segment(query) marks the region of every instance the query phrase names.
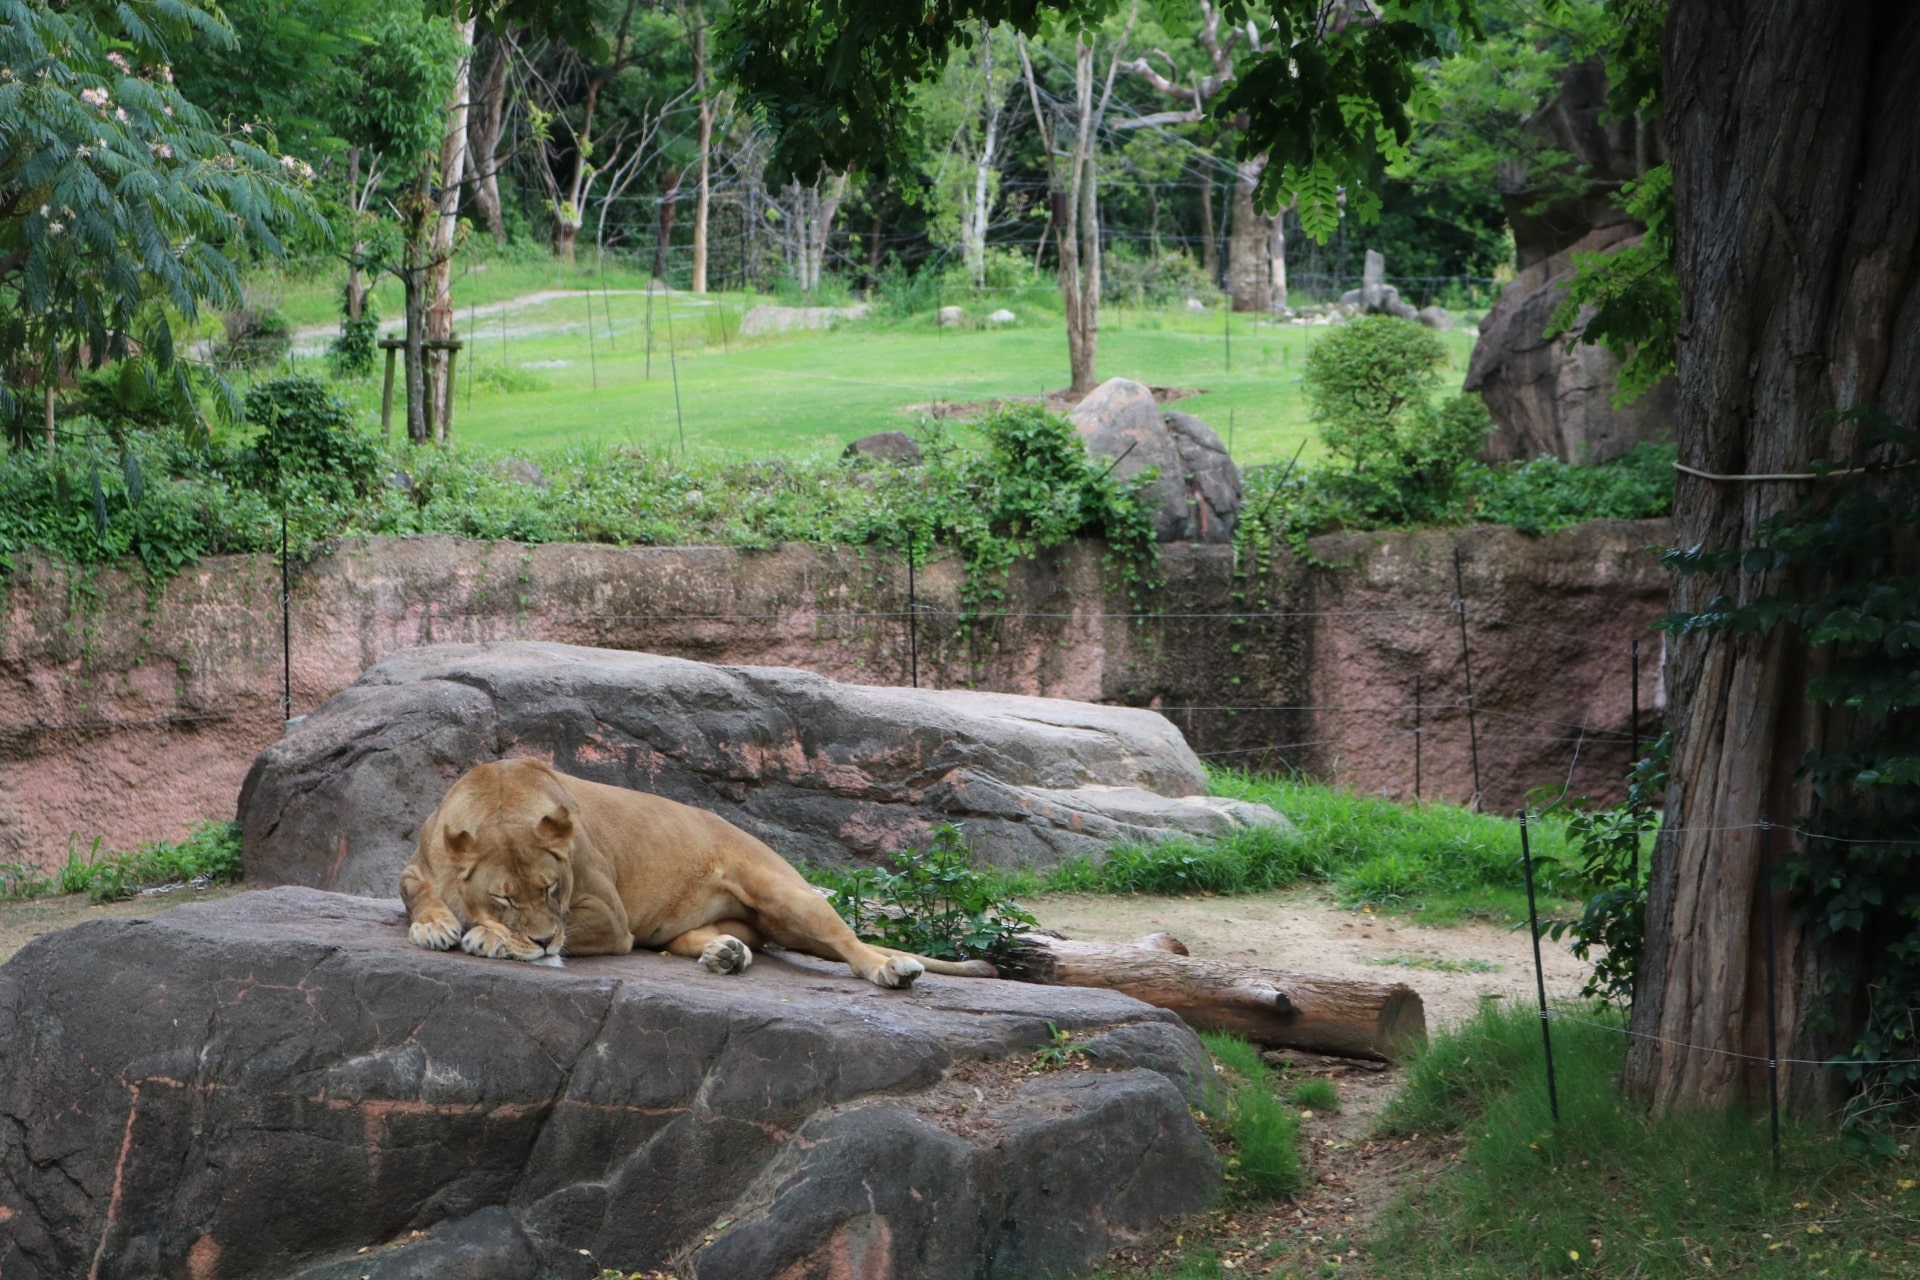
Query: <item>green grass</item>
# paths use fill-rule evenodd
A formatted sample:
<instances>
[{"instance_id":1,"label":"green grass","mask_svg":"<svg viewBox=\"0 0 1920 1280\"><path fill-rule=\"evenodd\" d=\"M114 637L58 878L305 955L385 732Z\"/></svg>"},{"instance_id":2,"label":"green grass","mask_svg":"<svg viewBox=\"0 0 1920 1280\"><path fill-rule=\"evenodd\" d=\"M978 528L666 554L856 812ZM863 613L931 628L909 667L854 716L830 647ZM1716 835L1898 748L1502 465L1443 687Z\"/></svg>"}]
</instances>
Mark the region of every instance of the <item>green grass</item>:
<instances>
[{"instance_id":1,"label":"green grass","mask_svg":"<svg viewBox=\"0 0 1920 1280\"><path fill-rule=\"evenodd\" d=\"M1226 1140L1225 1178L1233 1194L1271 1197L1290 1193L1299 1187L1304 1173L1299 1147L1299 1116L1276 1094L1258 1047L1226 1033L1202 1032L1200 1037L1222 1070L1223 1079L1216 1084L1214 1095L1207 1103L1209 1119L1216 1135Z\"/></svg>"},{"instance_id":2,"label":"green grass","mask_svg":"<svg viewBox=\"0 0 1920 1280\"><path fill-rule=\"evenodd\" d=\"M1920 1266L1920 1165L1909 1152L1885 1161L1859 1156L1830 1131L1790 1128L1783 1137L1781 1167L1773 1169L1764 1114L1650 1114L1617 1090L1626 1039L1614 1029L1555 1022L1554 1049L1561 1117L1555 1125L1545 1096L1540 1022L1527 1008L1491 1004L1457 1032L1436 1037L1409 1068L1407 1081L1382 1120L1388 1134L1462 1137L1464 1152L1385 1215L1371 1245L1379 1276L1482 1278L1573 1275L1653 1280L1711 1275L1754 1277L1869 1277L1913 1275Z\"/></svg>"},{"instance_id":3,"label":"green grass","mask_svg":"<svg viewBox=\"0 0 1920 1280\"><path fill-rule=\"evenodd\" d=\"M130 898L142 887L205 880L211 884L239 879L241 869L239 828L233 823L210 821L200 823L179 842L158 841L126 851L102 853L98 841L84 858L71 843L66 861L50 877L21 864L0 864L0 900L18 900L48 895L87 893L96 903Z\"/></svg>"},{"instance_id":4,"label":"green grass","mask_svg":"<svg viewBox=\"0 0 1920 1280\"><path fill-rule=\"evenodd\" d=\"M1011 877L1004 887L1015 895L1048 892L1183 894L1240 894L1264 892L1310 882L1327 883L1345 905L1418 915L1428 923L1445 924L1473 918L1512 924L1527 918L1517 822L1447 804L1403 805L1300 780L1216 770L1210 774L1212 792L1269 805L1292 820L1294 831L1246 827L1209 842L1180 836L1155 845L1116 845L1103 856L1074 858L1045 873ZM1531 831L1543 915L1562 909L1587 888L1572 871L1562 822L1536 818Z\"/></svg>"},{"instance_id":5,"label":"green grass","mask_svg":"<svg viewBox=\"0 0 1920 1280\"><path fill-rule=\"evenodd\" d=\"M1020 320L1005 327L938 328L931 310L897 319L877 305L872 317L834 330L740 339L739 318L752 306L803 301L759 294L662 295L653 299L651 363L647 360L648 297L642 273L610 262L604 284L586 256L572 272L550 263L485 262L457 277L453 289L458 325L468 340L454 425L458 440L506 451L601 443L678 448L675 376L689 450L754 458L797 457L838 450L859 434L913 426L909 405L1034 395L1067 385L1066 339L1052 286L1025 287L1009 300ZM1308 461L1320 451L1298 383L1306 349L1327 329L1267 324L1247 315L1231 316L1231 368L1219 310L1198 314L1172 308L1103 312L1099 351L1099 373L1207 392L1178 405L1213 425L1243 465L1287 461L1304 441ZM256 280L298 326L332 325L337 317L337 281L331 277ZM470 309L559 288L569 295L506 313L469 317ZM1445 335L1456 375L1463 372L1472 341L1464 331ZM353 391L364 409L378 413L378 376ZM379 294L383 319L401 314L389 281ZM984 314L1003 299L968 300L969 314ZM538 375L540 390L513 390L523 372Z\"/></svg>"},{"instance_id":6,"label":"green grass","mask_svg":"<svg viewBox=\"0 0 1920 1280\"><path fill-rule=\"evenodd\" d=\"M1340 1110L1339 1092L1333 1081L1322 1077L1311 1077L1299 1081L1289 1090L1288 1099L1294 1105L1311 1109L1318 1112L1335 1113Z\"/></svg>"},{"instance_id":7,"label":"green grass","mask_svg":"<svg viewBox=\"0 0 1920 1280\"><path fill-rule=\"evenodd\" d=\"M1395 955L1391 956L1371 957L1364 962L1371 966L1388 966L1454 973L1492 973L1501 971L1502 966L1497 963L1475 959L1428 958Z\"/></svg>"}]
</instances>

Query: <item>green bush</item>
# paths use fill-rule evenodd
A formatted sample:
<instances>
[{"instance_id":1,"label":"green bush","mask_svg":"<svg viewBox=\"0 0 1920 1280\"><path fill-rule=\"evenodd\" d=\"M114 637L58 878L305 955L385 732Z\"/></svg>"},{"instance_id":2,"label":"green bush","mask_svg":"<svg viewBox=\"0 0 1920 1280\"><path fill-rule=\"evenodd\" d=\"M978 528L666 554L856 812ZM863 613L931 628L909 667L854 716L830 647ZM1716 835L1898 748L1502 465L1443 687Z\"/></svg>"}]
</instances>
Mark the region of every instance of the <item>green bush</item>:
<instances>
[{"instance_id":1,"label":"green bush","mask_svg":"<svg viewBox=\"0 0 1920 1280\"><path fill-rule=\"evenodd\" d=\"M257 370L271 367L285 358L292 348L293 328L289 319L275 307L249 304L223 314L224 340L216 344L213 354L214 362L219 368Z\"/></svg>"},{"instance_id":2,"label":"green bush","mask_svg":"<svg viewBox=\"0 0 1920 1280\"><path fill-rule=\"evenodd\" d=\"M1458 519L1463 513L1461 474L1478 453L1491 422L1477 397L1457 396L1435 403L1447 349L1435 333L1412 321L1390 316L1363 316L1331 332L1309 348L1302 384L1327 451L1344 467L1327 477L1361 523L1389 525Z\"/></svg>"},{"instance_id":3,"label":"green bush","mask_svg":"<svg viewBox=\"0 0 1920 1280\"><path fill-rule=\"evenodd\" d=\"M319 380L297 374L260 383L247 392L244 402L245 419L260 431L254 447L273 488L287 500L307 494L322 502L340 502L367 495L379 473L379 446L372 436L357 429L353 408Z\"/></svg>"},{"instance_id":4,"label":"green bush","mask_svg":"<svg viewBox=\"0 0 1920 1280\"><path fill-rule=\"evenodd\" d=\"M1643 443L1618 459L1599 465L1578 465L1547 456L1502 468L1476 467L1468 478L1476 503L1475 518L1483 522L1510 525L1525 533L1535 534L1594 519L1642 519L1671 514L1675 446Z\"/></svg>"},{"instance_id":5,"label":"green bush","mask_svg":"<svg viewBox=\"0 0 1920 1280\"><path fill-rule=\"evenodd\" d=\"M935 829L932 844L924 850L909 850L895 857L896 869L869 867L852 870L809 868L808 877L829 891L830 900L855 933L867 941L937 959L991 958L1018 933L1038 925L1033 916L1005 897L1002 881L991 873L975 871L969 846L959 828L943 824Z\"/></svg>"}]
</instances>

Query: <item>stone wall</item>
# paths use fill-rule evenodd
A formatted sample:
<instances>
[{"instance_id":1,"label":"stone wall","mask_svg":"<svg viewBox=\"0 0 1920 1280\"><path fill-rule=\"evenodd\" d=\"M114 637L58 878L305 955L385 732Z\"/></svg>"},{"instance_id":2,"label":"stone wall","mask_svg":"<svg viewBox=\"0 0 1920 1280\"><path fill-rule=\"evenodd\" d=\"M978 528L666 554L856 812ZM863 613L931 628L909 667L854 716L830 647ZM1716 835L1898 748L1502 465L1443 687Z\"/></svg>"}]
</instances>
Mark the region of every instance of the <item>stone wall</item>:
<instances>
[{"instance_id":1,"label":"stone wall","mask_svg":"<svg viewBox=\"0 0 1920 1280\"><path fill-rule=\"evenodd\" d=\"M654 652L714 662L804 667L845 682L907 684L917 663L920 683L1159 707L1203 755L1219 763L1302 770L1368 792L1412 796L1414 686L1422 688L1422 794L1461 801L1473 793L1452 553L1460 548L1474 688L1483 804L1510 808L1532 787L1571 779L1575 793L1609 794L1627 758L1627 645L1666 609L1666 577L1648 548L1667 539L1665 522L1598 522L1535 539L1497 528L1326 537L1313 544L1320 568L1284 558L1260 575L1237 577L1230 546L1163 546L1164 587L1132 596L1095 545L1076 546L1017 571L995 616L960 626L960 565L942 558L917 575L918 627L910 625L906 568L894 554L786 545L767 551L477 543L446 537L350 541L295 567L291 592L291 683L294 714L312 709L393 649L434 642L534 639ZM0 603L0 860L51 868L98 837L108 848L179 835L196 818L230 817L248 765L281 731L282 656L278 569L268 556L209 559L152 593L129 575L25 560ZM1643 723L1652 726L1658 701L1657 643L1644 640Z\"/></svg>"}]
</instances>

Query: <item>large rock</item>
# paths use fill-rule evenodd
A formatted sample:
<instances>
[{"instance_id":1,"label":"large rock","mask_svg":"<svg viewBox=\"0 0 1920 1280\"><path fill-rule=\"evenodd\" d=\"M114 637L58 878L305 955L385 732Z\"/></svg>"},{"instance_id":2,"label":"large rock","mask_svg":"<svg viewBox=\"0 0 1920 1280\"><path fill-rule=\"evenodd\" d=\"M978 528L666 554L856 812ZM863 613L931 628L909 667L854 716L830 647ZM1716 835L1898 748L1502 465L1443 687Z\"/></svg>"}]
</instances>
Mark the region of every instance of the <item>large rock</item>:
<instances>
[{"instance_id":1,"label":"large rock","mask_svg":"<svg viewBox=\"0 0 1920 1280\"><path fill-rule=\"evenodd\" d=\"M1619 363L1601 345L1584 343L1568 348L1565 335L1551 324L1566 297L1577 254L1610 251L1638 243L1640 231L1631 223L1616 223L1592 232L1568 248L1533 263L1514 278L1482 321L1463 390L1481 393L1495 424L1484 450L1489 462L1549 456L1580 463L1599 463L1622 455L1641 442L1669 439L1676 410L1672 380L1665 380L1627 407L1613 406Z\"/></svg>"},{"instance_id":2,"label":"large rock","mask_svg":"<svg viewBox=\"0 0 1920 1280\"><path fill-rule=\"evenodd\" d=\"M1355 308L1357 313L1390 315L1409 320L1420 320L1421 312L1401 298L1397 287L1386 284L1384 256L1377 251L1367 250L1364 259L1362 288L1343 293L1339 301L1342 305Z\"/></svg>"},{"instance_id":3,"label":"large rock","mask_svg":"<svg viewBox=\"0 0 1920 1280\"><path fill-rule=\"evenodd\" d=\"M513 755L539 758L570 774L658 794L715 811L790 857L824 863L876 858L925 843L935 823L960 823L986 862L1040 866L1120 840L1222 832L1246 822L1284 822L1266 807L1204 796L1205 772L1172 723L1153 711L1008 695L846 685L795 669L718 666L646 654L529 642L424 647L390 655L259 755L241 790L239 812L249 881L391 896L423 822L454 778L474 764Z\"/></svg>"},{"instance_id":4,"label":"large rock","mask_svg":"<svg viewBox=\"0 0 1920 1280\"><path fill-rule=\"evenodd\" d=\"M96 921L31 943L0 970L0 1266L7 1280L213 1278L563 1280L666 1266L703 1278L1022 1277L1084 1273L1115 1245L1206 1202L1220 1185L1216 1159L1189 1114L1212 1070L1196 1040L1173 1016L1113 993L927 976L910 992L882 992L827 964L769 954L744 977L718 978L685 961L651 954L576 960L557 970L410 948L398 904L283 888L179 908L154 920ZM1097 1056L1081 1067L1037 1075L1028 1066L1051 1026L1075 1031Z\"/></svg>"},{"instance_id":5,"label":"large rock","mask_svg":"<svg viewBox=\"0 0 1920 1280\"><path fill-rule=\"evenodd\" d=\"M1179 412L1163 412L1149 387L1127 378L1111 378L1092 391L1068 415L1092 454L1118 459L1113 473L1125 479L1152 466L1159 476L1147 492L1156 504L1154 515L1156 537L1163 542L1231 542L1242 500L1242 487L1238 470L1216 433L1197 417Z\"/></svg>"}]
</instances>

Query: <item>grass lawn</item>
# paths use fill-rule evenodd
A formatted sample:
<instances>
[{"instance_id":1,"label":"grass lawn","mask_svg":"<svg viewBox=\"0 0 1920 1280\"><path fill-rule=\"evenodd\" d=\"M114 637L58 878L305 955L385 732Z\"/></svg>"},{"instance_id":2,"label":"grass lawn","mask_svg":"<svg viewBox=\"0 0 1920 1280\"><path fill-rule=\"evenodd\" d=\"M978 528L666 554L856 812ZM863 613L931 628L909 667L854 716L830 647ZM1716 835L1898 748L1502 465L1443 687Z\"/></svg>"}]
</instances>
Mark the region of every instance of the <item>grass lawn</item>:
<instances>
[{"instance_id":1,"label":"grass lawn","mask_svg":"<svg viewBox=\"0 0 1920 1280\"><path fill-rule=\"evenodd\" d=\"M462 441L508 452L594 442L638 445L651 450L677 448L681 415L688 449L759 458L838 451L849 440L872 431L913 428L919 418L907 406L1038 394L1067 384L1066 334L1050 287L1032 287L1014 297L967 303L972 318L1005 303L1020 318L1010 326L940 329L929 312L904 319L871 318L832 329L741 339L740 317L753 306L787 301L757 294L657 295L652 301L652 354L648 357L649 303L641 273L610 264L604 278L584 265L569 273L549 264L491 262L459 276L454 291L459 326L473 344L464 352L454 436ZM1318 450L1298 384L1305 352L1326 328L1266 324L1251 316L1179 309L1104 311L1099 350L1099 373L1206 392L1179 404L1214 426L1242 465L1287 461L1304 442L1309 460ZM297 326L331 325L337 282L288 280L267 287ZM1445 335L1458 379L1472 345L1468 332ZM378 412L378 377L354 390L362 406ZM381 287L381 315L396 318L400 306L390 281ZM507 299L527 299L527 304L486 310Z\"/></svg>"}]
</instances>

